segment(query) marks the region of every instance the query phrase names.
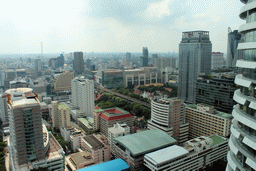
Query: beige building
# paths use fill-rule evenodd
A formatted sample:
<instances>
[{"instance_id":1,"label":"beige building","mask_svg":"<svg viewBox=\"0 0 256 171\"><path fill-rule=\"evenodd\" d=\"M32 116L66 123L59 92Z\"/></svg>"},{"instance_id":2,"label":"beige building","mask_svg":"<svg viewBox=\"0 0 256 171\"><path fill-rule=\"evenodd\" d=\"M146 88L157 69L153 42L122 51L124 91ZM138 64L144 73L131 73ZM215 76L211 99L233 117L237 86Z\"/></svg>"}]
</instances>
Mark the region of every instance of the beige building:
<instances>
[{"instance_id":1,"label":"beige building","mask_svg":"<svg viewBox=\"0 0 256 171\"><path fill-rule=\"evenodd\" d=\"M56 77L54 83L54 91L56 92L60 91L71 90L71 81L74 77L74 73L72 72L66 71L62 73L57 76Z\"/></svg>"},{"instance_id":2,"label":"beige building","mask_svg":"<svg viewBox=\"0 0 256 171\"><path fill-rule=\"evenodd\" d=\"M60 103L59 105L57 101L52 101L52 119L53 127L55 128L59 128L61 130L62 126L63 127L71 126L70 117L70 108L64 103Z\"/></svg>"},{"instance_id":3,"label":"beige building","mask_svg":"<svg viewBox=\"0 0 256 171\"><path fill-rule=\"evenodd\" d=\"M177 140L179 144L181 144L188 140L189 123L185 120L185 110L184 101L180 99L176 98L162 98L160 99L155 99L151 101L151 119L148 123L148 129L156 129L161 130L165 132Z\"/></svg>"},{"instance_id":4,"label":"beige building","mask_svg":"<svg viewBox=\"0 0 256 171\"><path fill-rule=\"evenodd\" d=\"M209 136L213 134L216 134L224 137L228 137L230 134L230 130L231 122L232 118L233 118L231 114L229 114L217 111L214 108L214 106L210 106L205 104L198 104L196 105L187 105L186 108L186 119L189 123L189 138L195 138L201 136Z\"/></svg>"}]
</instances>

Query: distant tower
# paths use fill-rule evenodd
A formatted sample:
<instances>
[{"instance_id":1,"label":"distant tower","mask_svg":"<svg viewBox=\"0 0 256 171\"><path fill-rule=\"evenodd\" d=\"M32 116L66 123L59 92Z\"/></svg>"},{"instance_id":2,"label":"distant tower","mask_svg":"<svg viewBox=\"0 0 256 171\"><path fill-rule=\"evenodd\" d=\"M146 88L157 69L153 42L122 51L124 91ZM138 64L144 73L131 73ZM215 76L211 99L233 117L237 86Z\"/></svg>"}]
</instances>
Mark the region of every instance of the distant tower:
<instances>
[{"instance_id":1,"label":"distant tower","mask_svg":"<svg viewBox=\"0 0 256 171\"><path fill-rule=\"evenodd\" d=\"M143 56L140 57L140 66L145 67L149 66L148 65L148 48L147 47L143 47Z\"/></svg>"},{"instance_id":2,"label":"distant tower","mask_svg":"<svg viewBox=\"0 0 256 171\"><path fill-rule=\"evenodd\" d=\"M178 97L188 103L195 103L196 87L196 82L199 74L203 74L208 75L211 71L211 64L212 46L211 42L209 38L209 31L193 31L189 32L182 32L182 40L179 45L179 80L178 93Z\"/></svg>"},{"instance_id":3,"label":"distant tower","mask_svg":"<svg viewBox=\"0 0 256 171\"><path fill-rule=\"evenodd\" d=\"M227 54L227 61L226 66L229 67L234 67L236 66L237 56L237 52L236 54L237 50L238 44L239 43L241 38L241 34L237 32L239 31L238 30L234 30L233 33L230 27L228 29L228 37Z\"/></svg>"},{"instance_id":4,"label":"distant tower","mask_svg":"<svg viewBox=\"0 0 256 171\"><path fill-rule=\"evenodd\" d=\"M129 62L131 62L131 54L132 53L128 52L126 54L126 60Z\"/></svg>"},{"instance_id":5,"label":"distant tower","mask_svg":"<svg viewBox=\"0 0 256 171\"><path fill-rule=\"evenodd\" d=\"M82 74L84 70L84 63L83 56L83 52L74 52L73 68L73 70L74 70L76 74Z\"/></svg>"},{"instance_id":6,"label":"distant tower","mask_svg":"<svg viewBox=\"0 0 256 171\"><path fill-rule=\"evenodd\" d=\"M43 42L41 42L41 59L43 59Z\"/></svg>"}]
</instances>

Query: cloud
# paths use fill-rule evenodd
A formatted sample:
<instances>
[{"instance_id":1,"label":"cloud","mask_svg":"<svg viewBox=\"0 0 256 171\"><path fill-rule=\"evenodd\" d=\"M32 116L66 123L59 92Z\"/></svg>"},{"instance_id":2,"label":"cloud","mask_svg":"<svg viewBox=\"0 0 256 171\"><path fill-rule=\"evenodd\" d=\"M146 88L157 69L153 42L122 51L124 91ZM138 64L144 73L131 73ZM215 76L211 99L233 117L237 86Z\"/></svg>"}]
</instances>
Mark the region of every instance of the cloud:
<instances>
[{"instance_id":1,"label":"cloud","mask_svg":"<svg viewBox=\"0 0 256 171\"><path fill-rule=\"evenodd\" d=\"M154 19L154 17L161 18L164 16L169 15L172 13L169 7L170 7L170 6L173 2L173 0L164 0L160 2L150 3L145 12L145 15L149 17L153 17Z\"/></svg>"}]
</instances>

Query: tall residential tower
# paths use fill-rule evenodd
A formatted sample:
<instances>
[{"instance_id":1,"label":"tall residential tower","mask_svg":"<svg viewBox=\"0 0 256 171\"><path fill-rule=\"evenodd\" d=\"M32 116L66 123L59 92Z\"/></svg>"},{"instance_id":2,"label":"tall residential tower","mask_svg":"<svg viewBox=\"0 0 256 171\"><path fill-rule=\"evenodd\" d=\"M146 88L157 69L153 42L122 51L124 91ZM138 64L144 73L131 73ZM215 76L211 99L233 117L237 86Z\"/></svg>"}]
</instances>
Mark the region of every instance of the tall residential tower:
<instances>
[{"instance_id":1,"label":"tall residential tower","mask_svg":"<svg viewBox=\"0 0 256 171\"><path fill-rule=\"evenodd\" d=\"M84 70L84 63L83 56L83 52L74 52L73 68L73 70L74 70L76 74L82 74Z\"/></svg>"},{"instance_id":2,"label":"tall residential tower","mask_svg":"<svg viewBox=\"0 0 256 171\"><path fill-rule=\"evenodd\" d=\"M207 75L210 74L211 70L211 64L212 46L211 42L209 38L209 32L207 31L192 31L190 32L183 32L182 35L182 39L179 45L179 77L178 96L180 99L184 99L186 103L195 103L195 99L196 91L195 92L196 85L196 81L199 74L203 74Z\"/></svg>"},{"instance_id":3,"label":"tall residential tower","mask_svg":"<svg viewBox=\"0 0 256 171\"><path fill-rule=\"evenodd\" d=\"M237 30L232 31L229 27L228 38L227 53L227 57L226 66L229 67L234 67L236 66L237 56L237 50L238 44L241 38L241 34L237 32L239 31Z\"/></svg>"},{"instance_id":4,"label":"tall residential tower","mask_svg":"<svg viewBox=\"0 0 256 171\"><path fill-rule=\"evenodd\" d=\"M246 20L246 23L240 26L239 31L242 37L237 49L238 59L236 63L236 67L238 67L241 74L238 74L235 79L235 84L240 85L240 89L236 90L234 94L234 99L238 104L234 106L232 114L234 118L232 122L231 129L231 135L229 140L229 144L230 150L227 156L228 162L226 169L226 171L235 171L237 170L242 171L249 170L251 171L256 170L256 107L256 97L255 99L256 91L255 89L256 85L256 55L255 57L256 49L256 37L253 35L256 35L256 0L242 0L240 1L246 5L241 8L239 16L242 19Z\"/></svg>"}]
</instances>

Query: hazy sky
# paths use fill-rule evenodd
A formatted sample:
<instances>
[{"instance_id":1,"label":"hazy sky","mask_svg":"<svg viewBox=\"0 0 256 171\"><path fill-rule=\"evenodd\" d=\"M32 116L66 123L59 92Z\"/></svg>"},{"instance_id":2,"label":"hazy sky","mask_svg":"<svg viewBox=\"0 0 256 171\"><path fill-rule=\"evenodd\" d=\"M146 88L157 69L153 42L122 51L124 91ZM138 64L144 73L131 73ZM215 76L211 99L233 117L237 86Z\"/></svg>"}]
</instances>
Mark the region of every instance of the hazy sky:
<instances>
[{"instance_id":1,"label":"hazy sky","mask_svg":"<svg viewBox=\"0 0 256 171\"><path fill-rule=\"evenodd\" d=\"M44 52L71 52L75 51L92 52L141 52L143 47L148 47L149 52L178 52L178 46L181 39L182 31L205 30L210 31L210 36L213 46L213 51L218 51L226 53L227 47L227 31L229 26L233 29L238 29L240 25L246 22L238 17L240 9L243 5L239 0L43 0L2 0L0 3L0 53L41 53L41 42L43 42L44 48Z\"/></svg>"}]
</instances>

